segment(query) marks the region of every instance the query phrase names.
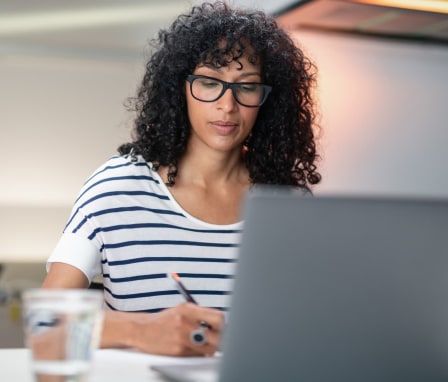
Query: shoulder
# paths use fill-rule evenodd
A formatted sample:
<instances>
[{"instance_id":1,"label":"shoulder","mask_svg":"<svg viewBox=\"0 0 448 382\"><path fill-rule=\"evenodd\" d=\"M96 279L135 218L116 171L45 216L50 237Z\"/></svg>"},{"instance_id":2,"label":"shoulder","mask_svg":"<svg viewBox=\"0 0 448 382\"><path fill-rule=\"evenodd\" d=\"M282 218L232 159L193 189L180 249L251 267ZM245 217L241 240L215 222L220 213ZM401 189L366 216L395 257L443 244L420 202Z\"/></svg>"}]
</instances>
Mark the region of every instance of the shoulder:
<instances>
[{"instance_id":1,"label":"shoulder","mask_svg":"<svg viewBox=\"0 0 448 382\"><path fill-rule=\"evenodd\" d=\"M107 179L107 178L123 176L154 175L152 168L152 164L147 162L141 157L132 157L128 155L124 156L117 156L112 157L94 171L92 175L87 180L85 184L92 183L102 179Z\"/></svg>"},{"instance_id":2,"label":"shoulder","mask_svg":"<svg viewBox=\"0 0 448 382\"><path fill-rule=\"evenodd\" d=\"M145 161L142 157L118 156L113 156L102 165L95 170L91 176L87 179L82 188L76 201L78 203L84 204L89 201L112 196L116 197L136 194L149 191L148 188L159 188L161 183L158 175L152 168L152 164Z\"/></svg>"}]
</instances>

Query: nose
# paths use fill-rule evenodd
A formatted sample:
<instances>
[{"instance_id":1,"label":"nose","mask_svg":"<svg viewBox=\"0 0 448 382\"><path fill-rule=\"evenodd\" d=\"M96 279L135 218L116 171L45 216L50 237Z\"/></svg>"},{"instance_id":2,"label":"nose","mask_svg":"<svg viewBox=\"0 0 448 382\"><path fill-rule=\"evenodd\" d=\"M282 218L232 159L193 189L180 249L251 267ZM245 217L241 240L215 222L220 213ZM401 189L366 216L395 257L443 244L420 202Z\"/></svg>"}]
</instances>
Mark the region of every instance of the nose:
<instances>
[{"instance_id":1,"label":"nose","mask_svg":"<svg viewBox=\"0 0 448 382\"><path fill-rule=\"evenodd\" d=\"M237 107L237 103L233 95L232 89L228 88L224 93L216 102L217 102L218 109L219 108L227 112L231 112L232 111Z\"/></svg>"}]
</instances>

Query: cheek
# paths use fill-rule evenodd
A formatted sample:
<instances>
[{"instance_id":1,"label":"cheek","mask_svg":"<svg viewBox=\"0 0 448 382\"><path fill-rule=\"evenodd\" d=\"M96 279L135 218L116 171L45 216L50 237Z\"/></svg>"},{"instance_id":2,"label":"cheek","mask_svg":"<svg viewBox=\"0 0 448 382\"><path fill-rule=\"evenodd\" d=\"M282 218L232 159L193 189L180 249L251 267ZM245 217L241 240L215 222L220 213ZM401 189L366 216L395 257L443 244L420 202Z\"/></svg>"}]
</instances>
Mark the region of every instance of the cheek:
<instances>
[{"instance_id":1,"label":"cheek","mask_svg":"<svg viewBox=\"0 0 448 382\"><path fill-rule=\"evenodd\" d=\"M196 113L196 106L195 108L196 101L191 95L188 89L186 92L186 101L188 114L190 118Z\"/></svg>"},{"instance_id":2,"label":"cheek","mask_svg":"<svg viewBox=\"0 0 448 382\"><path fill-rule=\"evenodd\" d=\"M188 117L191 125L194 126L204 118L205 112L204 107L204 103L196 100L191 95L187 93L186 99L187 103L187 107Z\"/></svg>"},{"instance_id":3,"label":"cheek","mask_svg":"<svg viewBox=\"0 0 448 382\"><path fill-rule=\"evenodd\" d=\"M253 109L246 109L245 112L245 119L250 126L251 127L254 125L258 115L259 111L259 109L255 108Z\"/></svg>"}]
</instances>

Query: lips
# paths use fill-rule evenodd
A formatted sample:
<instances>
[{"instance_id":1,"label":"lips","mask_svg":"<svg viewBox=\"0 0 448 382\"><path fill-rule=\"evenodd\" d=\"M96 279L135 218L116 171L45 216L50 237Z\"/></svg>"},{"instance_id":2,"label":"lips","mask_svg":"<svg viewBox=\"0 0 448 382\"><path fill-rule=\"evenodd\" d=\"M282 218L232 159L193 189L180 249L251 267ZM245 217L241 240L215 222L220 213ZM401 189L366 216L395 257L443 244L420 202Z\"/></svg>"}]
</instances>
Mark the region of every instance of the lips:
<instances>
[{"instance_id":1,"label":"lips","mask_svg":"<svg viewBox=\"0 0 448 382\"><path fill-rule=\"evenodd\" d=\"M214 121L210 123L219 134L226 135L232 133L238 126L239 125L235 122L229 121L224 121L218 120L220 121Z\"/></svg>"}]
</instances>

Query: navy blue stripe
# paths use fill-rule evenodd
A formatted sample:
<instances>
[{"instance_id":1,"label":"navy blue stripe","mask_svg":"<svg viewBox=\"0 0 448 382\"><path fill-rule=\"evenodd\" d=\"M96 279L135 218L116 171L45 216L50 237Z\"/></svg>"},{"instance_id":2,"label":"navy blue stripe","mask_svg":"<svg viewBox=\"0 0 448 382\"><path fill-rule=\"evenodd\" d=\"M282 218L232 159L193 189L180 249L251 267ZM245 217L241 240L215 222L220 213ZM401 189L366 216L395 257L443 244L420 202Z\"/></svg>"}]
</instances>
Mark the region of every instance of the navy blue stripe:
<instances>
[{"instance_id":1,"label":"navy blue stripe","mask_svg":"<svg viewBox=\"0 0 448 382\"><path fill-rule=\"evenodd\" d=\"M153 308L155 309L140 310L130 311L128 312L145 313L157 313L162 311L166 309L167 308ZM223 307L209 307L223 312L228 312L229 310L229 308ZM116 311L119 309L117 309L112 305L109 302L105 301L106 305L112 310Z\"/></svg>"},{"instance_id":2,"label":"navy blue stripe","mask_svg":"<svg viewBox=\"0 0 448 382\"><path fill-rule=\"evenodd\" d=\"M143 280L158 279L166 278L167 277L166 273L162 273L164 274L156 274L131 276L127 277L115 278L110 277L110 274L103 274L103 278L108 278L111 282L115 283L119 283L126 282Z\"/></svg>"},{"instance_id":3,"label":"navy blue stripe","mask_svg":"<svg viewBox=\"0 0 448 382\"><path fill-rule=\"evenodd\" d=\"M162 296L175 295L179 294L178 290L164 290L149 292L132 293L124 294L117 294L113 293L109 288L105 287L104 286L104 290L108 292L110 295L116 299L124 300L138 298L145 298ZM216 296L217 295L221 296L226 295L231 295L231 292L227 291L209 290L190 290L190 293L194 296L201 295L205 295L209 296L212 295Z\"/></svg>"},{"instance_id":4,"label":"navy blue stripe","mask_svg":"<svg viewBox=\"0 0 448 382\"><path fill-rule=\"evenodd\" d=\"M122 265L127 264L132 264L144 262L156 262L154 261L167 262L171 261L174 262L203 262L226 263L232 263L236 262L236 259L207 258L202 258L180 257L141 257L139 258L135 258L124 260L120 260L112 261L108 262L107 260L101 260L102 264L106 264L106 263L110 266Z\"/></svg>"},{"instance_id":5,"label":"navy blue stripe","mask_svg":"<svg viewBox=\"0 0 448 382\"><path fill-rule=\"evenodd\" d=\"M155 197L164 200L169 200L169 197L167 196L144 191L115 191L111 192L108 192L100 194L97 195L89 199L80 206L77 209L70 219L65 228L67 228L78 213L80 209L84 207L88 204L96 200L107 197L121 195L138 195Z\"/></svg>"},{"instance_id":6,"label":"navy blue stripe","mask_svg":"<svg viewBox=\"0 0 448 382\"><path fill-rule=\"evenodd\" d=\"M127 224L119 225L104 227L100 227L94 230L88 238L91 240L95 237L97 233L102 232L108 232L118 230L128 229L151 228L168 228L175 229L192 232L205 233L216 233L223 234L240 233L242 230L217 230L197 229L187 228L175 225L170 224L154 223L137 223L135 224ZM73 231L76 232L78 227Z\"/></svg>"},{"instance_id":7,"label":"navy blue stripe","mask_svg":"<svg viewBox=\"0 0 448 382\"><path fill-rule=\"evenodd\" d=\"M159 184L159 181L149 176L145 175L130 175L128 176L123 176L111 177L97 181L84 190L82 194L81 193L75 201L76 204L89 190L90 190L94 187L100 184L108 182L126 180L146 180L154 182L158 184Z\"/></svg>"},{"instance_id":8,"label":"navy blue stripe","mask_svg":"<svg viewBox=\"0 0 448 382\"><path fill-rule=\"evenodd\" d=\"M179 276L184 279L187 278L199 278L218 279L234 279L234 275L218 274L211 274L193 273L178 273Z\"/></svg>"},{"instance_id":9,"label":"navy blue stripe","mask_svg":"<svg viewBox=\"0 0 448 382\"><path fill-rule=\"evenodd\" d=\"M139 206L132 206L128 207L121 207L113 208L102 210L96 211L86 216L89 218L94 216L98 216L111 213L124 212L140 211L153 212L158 214L175 215L185 217L183 216L186 216L179 212L177 212L170 210L159 209L155 209Z\"/></svg>"},{"instance_id":10,"label":"navy blue stripe","mask_svg":"<svg viewBox=\"0 0 448 382\"><path fill-rule=\"evenodd\" d=\"M86 215L78 225L72 231L72 233L76 233L91 217L94 217L112 213L130 212L135 211L144 211L153 213L157 214L170 215L185 217L182 213L170 210L154 209L144 207L136 206L130 207L121 207L102 210L97 211L90 214ZM89 238L93 238L96 234L96 232L94 236L89 236Z\"/></svg>"},{"instance_id":11,"label":"navy blue stripe","mask_svg":"<svg viewBox=\"0 0 448 382\"><path fill-rule=\"evenodd\" d=\"M121 242L110 244L104 244L100 250L109 249L121 248L130 246L147 245L172 245L208 247L230 248L234 247L238 247L238 244L224 243L199 242L193 241L164 240L163 240L138 240L132 241Z\"/></svg>"},{"instance_id":12,"label":"navy blue stripe","mask_svg":"<svg viewBox=\"0 0 448 382\"><path fill-rule=\"evenodd\" d=\"M162 279L167 277L165 273L160 274L149 274L124 277L119 278L111 277L110 278L110 274L103 274L103 278L107 278L114 283L131 282L135 281L155 279ZM233 275L217 274L199 274L183 273L179 273L179 276L185 279L190 278L216 279L233 279L234 277Z\"/></svg>"},{"instance_id":13,"label":"navy blue stripe","mask_svg":"<svg viewBox=\"0 0 448 382\"><path fill-rule=\"evenodd\" d=\"M225 307L211 307L209 308L219 310L223 312L228 312L229 310L229 308Z\"/></svg>"},{"instance_id":14,"label":"navy blue stripe","mask_svg":"<svg viewBox=\"0 0 448 382\"><path fill-rule=\"evenodd\" d=\"M167 308L154 308L156 309L140 310L135 310L129 311L127 312L142 313L157 313L162 311L166 309ZM105 300L106 305L112 310L117 311L118 309L113 306L113 305L106 301Z\"/></svg>"},{"instance_id":15,"label":"navy blue stripe","mask_svg":"<svg viewBox=\"0 0 448 382\"><path fill-rule=\"evenodd\" d=\"M112 310L117 311L117 309L115 307L105 300L106 305Z\"/></svg>"},{"instance_id":16,"label":"navy blue stripe","mask_svg":"<svg viewBox=\"0 0 448 382\"><path fill-rule=\"evenodd\" d=\"M104 287L104 290L108 292L110 295L116 299L124 299L145 298L161 296L174 295L176 295L180 293L176 290L164 290L151 292L131 293L122 295L120 294L116 294L112 293L112 291L106 287Z\"/></svg>"},{"instance_id":17,"label":"navy blue stripe","mask_svg":"<svg viewBox=\"0 0 448 382\"><path fill-rule=\"evenodd\" d=\"M233 294L229 291L209 290L195 290L189 289L189 292L194 296L198 295L205 296L217 295L222 296L227 296Z\"/></svg>"},{"instance_id":18,"label":"navy blue stripe","mask_svg":"<svg viewBox=\"0 0 448 382\"><path fill-rule=\"evenodd\" d=\"M100 174L106 171L123 167L132 166L132 165L137 166L147 166L146 162L128 162L117 165L111 165L107 166L91 175L85 182L84 184L86 184L94 178ZM119 158L121 157L117 155L110 158L109 161L113 159Z\"/></svg>"},{"instance_id":19,"label":"navy blue stripe","mask_svg":"<svg viewBox=\"0 0 448 382\"><path fill-rule=\"evenodd\" d=\"M141 313L158 313L166 309L167 308L157 308L153 309L141 310L134 311L132 312Z\"/></svg>"}]
</instances>

